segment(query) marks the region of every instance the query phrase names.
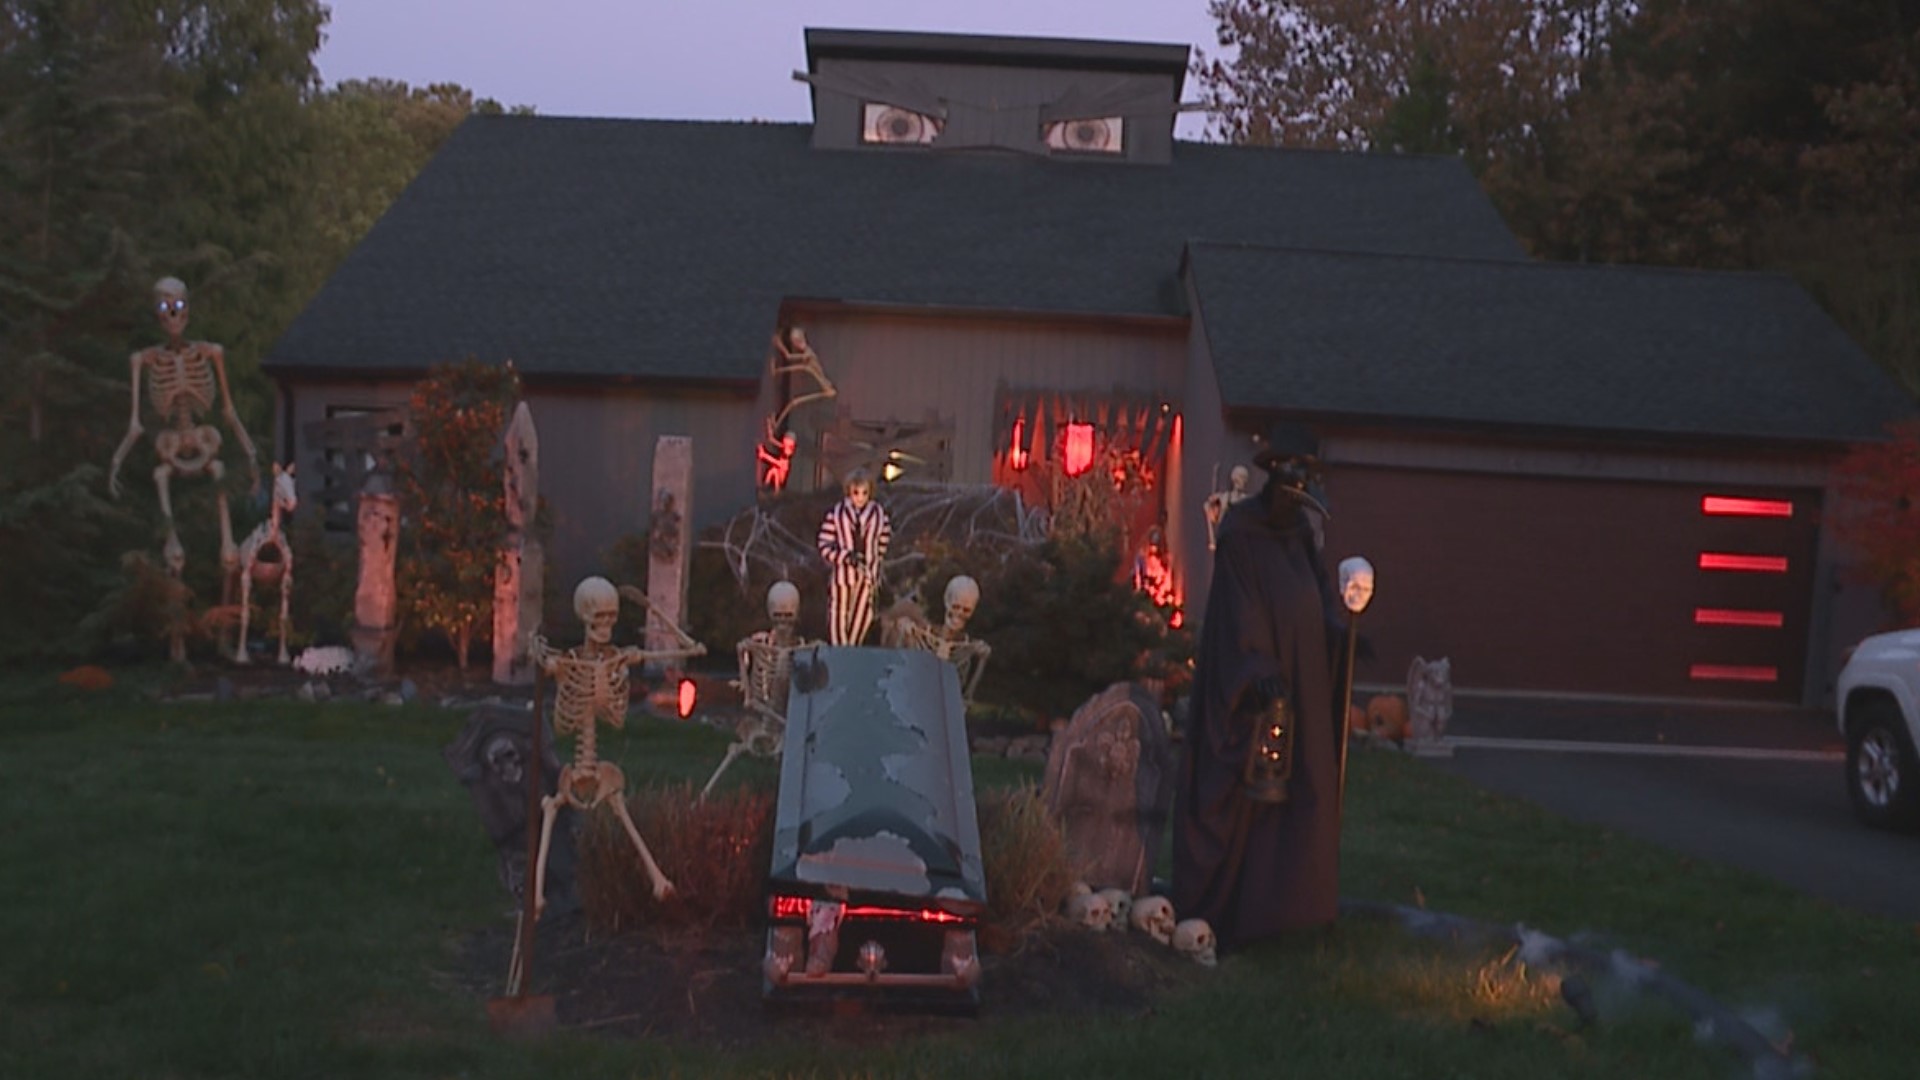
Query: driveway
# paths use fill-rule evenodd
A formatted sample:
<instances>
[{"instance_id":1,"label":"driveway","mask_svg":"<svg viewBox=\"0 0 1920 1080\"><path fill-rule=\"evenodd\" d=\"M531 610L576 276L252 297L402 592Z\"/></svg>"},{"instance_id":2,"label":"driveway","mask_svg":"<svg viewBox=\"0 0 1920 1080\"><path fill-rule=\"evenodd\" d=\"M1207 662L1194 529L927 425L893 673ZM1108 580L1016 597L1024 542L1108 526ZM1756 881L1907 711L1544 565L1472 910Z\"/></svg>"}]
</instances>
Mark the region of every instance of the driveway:
<instances>
[{"instance_id":1,"label":"driveway","mask_svg":"<svg viewBox=\"0 0 1920 1080\"><path fill-rule=\"evenodd\" d=\"M1462 696L1457 696L1449 734L1455 753L1433 763L1493 791L1526 800L1575 820L1602 825L1696 858L1714 859L1750 870L1840 906L1875 915L1920 923L1920 836L1888 834L1860 826L1851 815L1843 780L1843 745L1824 712L1770 708L1626 705Z\"/></svg>"}]
</instances>

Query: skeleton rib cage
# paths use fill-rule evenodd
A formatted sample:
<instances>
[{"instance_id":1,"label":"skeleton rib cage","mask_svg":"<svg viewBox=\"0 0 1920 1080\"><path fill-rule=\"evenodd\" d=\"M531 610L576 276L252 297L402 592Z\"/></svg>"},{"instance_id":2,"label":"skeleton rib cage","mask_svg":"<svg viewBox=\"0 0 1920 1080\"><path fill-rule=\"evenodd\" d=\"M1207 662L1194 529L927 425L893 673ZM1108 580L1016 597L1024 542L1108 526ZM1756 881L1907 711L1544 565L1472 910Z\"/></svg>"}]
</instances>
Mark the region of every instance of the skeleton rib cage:
<instances>
[{"instance_id":1,"label":"skeleton rib cage","mask_svg":"<svg viewBox=\"0 0 1920 1080\"><path fill-rule=\"evenodd\" d=\"M183 426L192 424L212 407L216 394L215 373L206 349L195 342L177 352L162 348L153 350L146 366L149 392L156 410L170 421Z\"/></svg>"}]
</instances>

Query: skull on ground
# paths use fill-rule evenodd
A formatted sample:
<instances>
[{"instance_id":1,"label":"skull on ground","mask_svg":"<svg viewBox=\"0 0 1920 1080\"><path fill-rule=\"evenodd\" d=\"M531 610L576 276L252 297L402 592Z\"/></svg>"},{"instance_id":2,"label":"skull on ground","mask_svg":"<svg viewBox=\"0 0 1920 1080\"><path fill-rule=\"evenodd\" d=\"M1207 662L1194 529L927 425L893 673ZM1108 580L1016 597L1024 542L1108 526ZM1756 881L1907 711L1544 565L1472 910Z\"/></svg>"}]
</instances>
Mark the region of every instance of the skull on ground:
<instances>
[{"instance_id":1,"label":"skull on ground","mask_svg":"<svg viewBox=\"0 0 1920 1080\"><path fill-rule=\"evenodd\" d=\"M1158 896L1146 896L1134 902L1130 920L1133 927L1163 945L1171 945L1173 933L1177 923L1175 912L1169 899Z\"/></svg>"},{"instance_id":2,"label":"skull on ground","mask_svg":"<svg viewBox=\"0 0 1920 1080\"><path fill-rule=\"evenodd\" d=\"M1204 919L1188 919L1178 923L1173 931L1172 946L1180 953L1205 966L1214 966L1217 960L1215 935L1210 926Z\"/></svg>"},{"instance_id":3,"label":"skull on ground","mask_svg":"<svg viewBox=\"0 0 1920 1080\"><path fill-rule=\"evenodd\" d=\"M1107 901L1112 913L1111 929L1122 932L1128 926L1133 906L1133 898L1127 890L1116 887L1099 890L1099 895Z\"/></svg>"},{"instance_id":4,"label":"skull on ground","mask_svg":"<svg viewBox=\"0 0 1920 1080\"><path fill-rule=\"evenodd\" d=\"M1111 926L1113 919L1113 909L1104 896L1097 893L1076 894L1067 901L1066 914L1072 922L1092 932L1104 932Z\"/></svg>"}]
</instances>

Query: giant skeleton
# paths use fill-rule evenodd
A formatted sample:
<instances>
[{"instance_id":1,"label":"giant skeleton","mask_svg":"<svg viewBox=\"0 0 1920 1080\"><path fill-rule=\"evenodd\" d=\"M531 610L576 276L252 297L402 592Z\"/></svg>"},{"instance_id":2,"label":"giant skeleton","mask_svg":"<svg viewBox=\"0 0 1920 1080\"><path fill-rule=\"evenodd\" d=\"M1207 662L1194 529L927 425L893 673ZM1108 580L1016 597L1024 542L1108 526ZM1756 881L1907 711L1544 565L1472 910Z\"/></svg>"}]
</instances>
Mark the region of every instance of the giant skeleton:
<instances>
[{"instance_id":1,"label":"giant skeleton","mask_svg":"<svg viewBox=\"0 0 1920 1080\"><path fill-rule=\"evenodd\" d=\"M586 630L583 644L563 652L550 647L543 635L533 635L530 652L538 669L556 681L553 727L557 737L575 737L573 761L562 768L555 794L543 797L541 831L536 866L536 919L545 906L545 872L553 825L563 803L586 813L608 802L636 847L656 898L672 894L673 886L659 868L632 819L625 800L625 775L617 765L597 758L597 728L603 723L617 729L623 727L631 694L629 668L649 661L703 655L706 649L673 626L682 648L651 651L633 647L615 647L611 640L622 594L647 605L645 594L630 588L618 589L604 578L588 577L575 590L574 607Z\"/></svg>"},{"instance_id":2,"label":"giant skeleton","mask_svg":"<svg viewBox=\"0 0 1920 1080\"><path fill-rule=\"evenodd\" d=\"M971 702L976 687L992 651L986 642L969 637L964 630L979 604L980 590L974 579L964 574L950 579L944 593L944 620L940 626L932 626L913 619L905 620L901 628L902 646L931 652L955 666L965 701Z\"/></svg>"},{"instance_id":3,"label":"giant skeleton","mask_svg":"<svg viewBox=\"0 0 1920 1080\"><path fill-rule=\"evenodd\" d=\"M891 523L885 510L873 497L873 481L865 469L856 469L845 479L843 499L830 508L821 521L815 544L830 570L829 589L829 643L838 646L861 646L872 623L880 568L891 539Z\"/></svg>"},{"instance_id":4,"label":"giant skeleton","mask_svg":"<svg viewBox=\"0 0 1920 1080\"><path fill-rule=\"evenodd\" d=\"M766 602L771 629L756 631L736 644L740 676L733 686L741 691L745 713L736 726L736 739L699 795L703 801L726 769L743 753L770 758L782 753L794 650L818 643L802 638L797 631L800 602L799 590L791 582L779 581L770 588Z\"/></svg>"},{"instance_id":5,"label":"giant skeleton","mask_svg":"<svg viewBox=\"0 0 1920 1080\"><path fill-rule=\"evenodd\" d=\"M261 485L256 451L238 416L227 381L222 346L213 343L187 340L184 336L189 317L186 285L171 276L154 284L156 315L168 341L131 354L132 407L128 430L111 459L109 494L119 496L119 468L145 431L141 421L141 384L144 375L150 401L168 426L155 435L154 445L159 461L153 473L166 530L163 552L167 573L178 579L184 569L185 555L174 524L170 489L172 478L208 476L213 482L218 507L223 571L232 572L239 563L239 551L235 544L226 495L222 483L226 468L219 458L223 440L220 431L203 419L217 404L246 456L253 492Z\"/></svg>"}]
</instances>

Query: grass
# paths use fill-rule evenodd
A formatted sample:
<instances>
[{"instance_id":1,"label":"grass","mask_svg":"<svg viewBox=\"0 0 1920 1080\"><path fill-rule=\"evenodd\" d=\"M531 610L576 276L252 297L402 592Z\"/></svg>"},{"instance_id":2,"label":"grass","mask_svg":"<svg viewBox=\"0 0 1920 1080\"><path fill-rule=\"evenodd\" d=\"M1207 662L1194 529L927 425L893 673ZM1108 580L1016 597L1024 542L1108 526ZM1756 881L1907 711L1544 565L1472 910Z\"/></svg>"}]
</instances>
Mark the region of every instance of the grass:
<instances>
[{"instance_id":1,"label":"grass","mask_svg":"<svg viewBox=\"0 0 1920 1080\"><path fill-rule=\"evenodd\" d=\"M1149 1016L1061 1022L1057 1016L1003 1021L954 1036L850 1048L805 1040L728 1050L567 1034L531 1045L493 1038L477 1001L454 982L455 947L473 928L506 922L491 851L467 798L438 755L463 717L431 708L278 702L158 706L127 685L91 696L61 689L47 673L0 678L0 1067L3 1077L372 1077L885 1076L1273 1075L1397 1077L1729 1077L1736 1061L1698 1043L1678 1013L1602 998L1604 1022L1583 1030L1556 998L1552 978L1351 918L1327 934L1276 941L1230 958L1196 990L1162 1000ZM1914 926L1846 913L1755 877L1544 814L1396 754L1359 753L1354 760L1344 841L1343 895L1408 903L1418 892L1432 908L1569 935L1592 930L1740 1008L1777 1010L1824 1077L1906 1077L1920 1058L1920 937ZM703 782L728 740L699 727L641 723L603 743L634 785ZM1038 767L981 761L980 784L1002 786L1036 778ZM743 759L725 783L773 786L773 763Z\"/></svg>"}]
</instances>

